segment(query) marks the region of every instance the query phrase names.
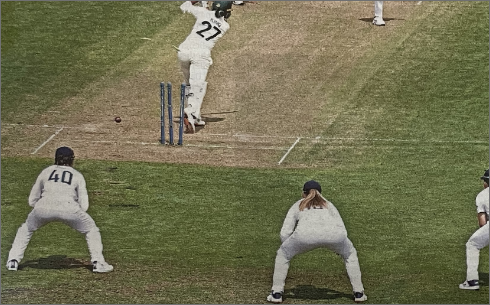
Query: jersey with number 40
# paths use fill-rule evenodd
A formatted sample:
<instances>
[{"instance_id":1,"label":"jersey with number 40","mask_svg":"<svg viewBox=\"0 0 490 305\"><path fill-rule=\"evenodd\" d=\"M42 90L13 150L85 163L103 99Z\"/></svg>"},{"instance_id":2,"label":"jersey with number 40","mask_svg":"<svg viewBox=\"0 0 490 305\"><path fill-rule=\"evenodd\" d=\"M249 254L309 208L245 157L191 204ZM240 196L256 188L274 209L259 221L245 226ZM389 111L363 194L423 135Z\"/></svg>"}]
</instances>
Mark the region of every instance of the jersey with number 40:
<instances>
[{"instance_id":1,"label":"jersey with number 40","mask_svg":"<svg viewBox=\"0 0 490 305\"><path fill-rule=\"evenodd\" d=\"M29 198L29 205L33 207L39 202L50 204L51 203L62 202L78 204L83 211L87 210L89 205L88 200L88 196L86 186L86 182L82 174L75 169L69 166L51 165L42 171L39 175L31 191Z\"/></svg>"},{"instance_id":2,"label":"jersey with number 40","mask_svg":"<svg viewBox=\"0 0 490 305\"><path fill-rule=\"evenodd\" d=\"M230 27L223 17L219 18L216 18L215 11L211 11L203 7L197 6L193 6L190 1L185 1L180 7L183 12L188 12L192 14L196 17L196 21L191 32L184 42L179 47L180 50L187 49L197 50L198 49L206 49L206 51L210 51L214 47L215 43L219 40Z\"/></svg>"}]
</instances>

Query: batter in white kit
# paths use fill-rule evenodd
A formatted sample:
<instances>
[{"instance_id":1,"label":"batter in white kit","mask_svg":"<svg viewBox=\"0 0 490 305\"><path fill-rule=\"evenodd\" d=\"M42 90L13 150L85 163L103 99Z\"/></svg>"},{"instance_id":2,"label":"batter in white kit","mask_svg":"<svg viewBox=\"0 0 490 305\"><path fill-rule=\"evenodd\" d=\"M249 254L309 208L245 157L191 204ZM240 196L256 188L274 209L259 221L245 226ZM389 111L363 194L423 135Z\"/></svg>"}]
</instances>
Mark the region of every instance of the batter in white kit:
<instances>
[{"instance_id":1,"label":"batter in white kit","mask_svg":"<svg viewBox=\"0 0 490 305\"><path fill-rule=\"evenodd\" d=\"M180 7L183 12L188 12L194 15L196 21L191 32L184 41L178 46L178 57L186 86L187 105L184 110L185 118L186 132L195 133L195 125L206 125L201 116L201 108L204 97L206 93L207 85L206 79L209 68L212 64L211 51L218 40L228 31L230 27L226 20L230 17L231 13L232 1L214 1L210 10L201 6L193 6L199 1L186 1Z\"/></svg>"}]
</instances>

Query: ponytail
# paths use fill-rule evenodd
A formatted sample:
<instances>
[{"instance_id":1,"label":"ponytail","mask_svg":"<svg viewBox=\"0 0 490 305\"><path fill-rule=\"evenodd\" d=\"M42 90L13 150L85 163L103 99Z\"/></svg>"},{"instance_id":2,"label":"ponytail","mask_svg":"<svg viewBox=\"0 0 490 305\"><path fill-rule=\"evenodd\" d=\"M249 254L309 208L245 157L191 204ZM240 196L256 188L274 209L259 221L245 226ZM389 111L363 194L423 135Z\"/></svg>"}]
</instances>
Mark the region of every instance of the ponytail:
<instances>
[{"instance_id":1,"label":"ponytail","mask_svg":"<svg viewBox=\"0 0 490 305\"><path fill-rule=\"evenodd\" d=\"M301 211L302 211L306 208L307 209L309 209L313 207L317 207L326 208L327 206L327 202L323 197L318 190L314 189L312 189L308 191L306 198L303 199L300 204L299 209Z\"/></svg>"}]
</instances>

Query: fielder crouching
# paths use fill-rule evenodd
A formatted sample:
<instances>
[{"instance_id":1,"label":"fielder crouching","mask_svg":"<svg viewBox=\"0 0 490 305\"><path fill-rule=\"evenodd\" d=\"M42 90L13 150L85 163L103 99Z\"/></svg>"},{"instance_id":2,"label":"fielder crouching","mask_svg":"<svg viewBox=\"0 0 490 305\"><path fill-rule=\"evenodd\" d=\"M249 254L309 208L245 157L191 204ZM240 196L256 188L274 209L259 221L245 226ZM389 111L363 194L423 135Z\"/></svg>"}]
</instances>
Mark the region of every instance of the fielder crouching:
<instances>
[{"instance_id":1,"label":"fielder crouching","mask_svg":"<svg viewBox=\"0 0 490 305\"><path fill-rule=\"evenodd\" d=\"M467 271L466 280L458 286L460 289L469 290L479 290L479 276L478 269L480 253L481 249L489 245L489 177L489 170L486 170L484 174L481 178L483 181L483 190L477 195L476 200L477 213L479 226L480 227L469 239L466 244L466 251Z\"/></svg>"},{"instance_id":2,"label":"fielder crouching","mask_svg":"<svg viewBox=\"0 0 490 305\"><path fill-rule=\"evenodd\" d=\"M57 221L65 224L85 235L93 266L93 272L101 273L113 271L113 266L106 263L102 253L103 247L99 230L91 216L86 212L89 206L86 182L82 174L73 168L74 156L73 150L68 147L61 147L56 150L55 157L55 164L44 169L39 175L30 193L29 204L33 209L29 214L26 221L18 230L8 257L7 270L17 271L20 262L24 256L25 251L34 232L48 223Z\"/></svg>"},{"instance_id":3,"label":"fielder crouching","mask_svg":"<svg viewBox=\"0 0 490 305\"><path fill-rule=\"evenodd\" d=\"M271 292L266 300L273 303L281 303L283 299L284 287L291 259L296 255L319 248L328 248L342 257L354 292L354 300L359 303L368 300L361 280L361 273L356 249L351 241L347 236L347 231L340 215L335 206L321 195L322 189L318 182L312 180L305 183L303 188L302 199L296 202L289 210L283 224L280 234L282 244L278 250L276 258Z\"/></svg>"}]
</instances>

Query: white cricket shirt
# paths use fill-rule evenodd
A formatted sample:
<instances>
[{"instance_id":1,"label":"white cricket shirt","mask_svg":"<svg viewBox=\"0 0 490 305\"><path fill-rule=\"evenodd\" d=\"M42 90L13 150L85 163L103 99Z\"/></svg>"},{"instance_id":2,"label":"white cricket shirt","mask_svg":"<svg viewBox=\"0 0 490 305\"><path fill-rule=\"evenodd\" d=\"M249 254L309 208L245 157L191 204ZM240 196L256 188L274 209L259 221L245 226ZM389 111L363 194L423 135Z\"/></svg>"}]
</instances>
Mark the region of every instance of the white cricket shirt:
<instances>
[{"instance_id":1,"label":"white cricket shirt","mask_svg":"<svg viewBox=\"0 0 490 305\"><path fill-rule=\"evenodd\" d=\"M86 186L86 182L82 174L72 167L68 166L52 165L43 170L39 175L31 191L29 198L29 205L33 207L42 199L42 202L48 204L60 202L65 202L79 205L82 210L85 211L89 208L88 196Z\"/></svg>"},{"instance_id":2,"label":"white cricket shirt","mask_svg":"<svg viewBox=\"0 0 490 305\"><path fill-rule=\"evenodd\" d=\"M215 44L224 34L230 27L223 17L217 18L215 16L215 11L211 11L203 7L197 6L193 6L190 1L186 1L179 7L184 13L188 12L192 14L197 18L191 32L184 42L180 44L179 48L180 50L187 49L191 49L195 50L202 49L209 51L213 48Z\"/></svg>"},{"instance_id":3,"label":"white cricket shirt","mask_svg":"<svg viewBox=\"0 0 490 305\"><path fill-rule=\"evenodd\" d=\"M476 199L477 213L487 213L485 214L489 215L489 190L490 188L486 188L480 192L477 196Z\"/></svg>"},{"instance_id":4,"label":"white cricket shirt","mask_svg":"<svg viewBox=\"0 0 490 305\"><path fill-rule=\"evenodd\" d=\"M284 221L280 234L281 240L284 242L294 231L307 233L310 232L317 232L321 231L326 232L346 232L346 228L339 212L331 202L327 201L327 208L317 208L305 209L301 212L299 209L300 204L303 199L301 199L294 204L289 210Z\"/></svg>"}]
</instances>

